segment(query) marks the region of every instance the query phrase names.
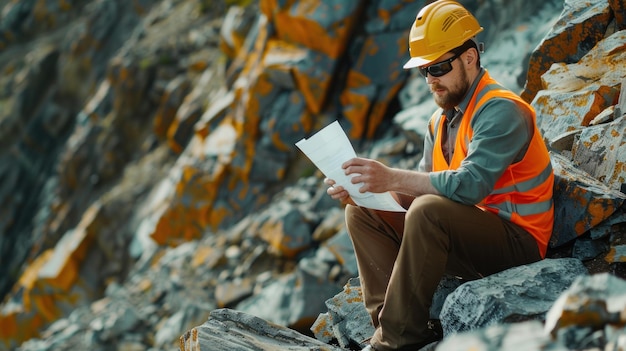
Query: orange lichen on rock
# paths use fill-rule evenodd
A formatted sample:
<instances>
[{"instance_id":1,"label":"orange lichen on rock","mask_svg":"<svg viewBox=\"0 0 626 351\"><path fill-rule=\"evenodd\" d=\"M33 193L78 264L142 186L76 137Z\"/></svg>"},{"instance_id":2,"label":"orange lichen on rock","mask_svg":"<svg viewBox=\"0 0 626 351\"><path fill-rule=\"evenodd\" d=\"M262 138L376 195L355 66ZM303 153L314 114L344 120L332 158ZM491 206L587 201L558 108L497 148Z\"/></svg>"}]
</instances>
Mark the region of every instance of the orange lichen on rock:
<instances>
[{"instance_id":1,"label":"orange lichen on rock","mask_svg":"<svg viewBox=\"0 0 626 351\"><path fill-rule=\"evenodd\" d=\"M309 242L300 238L295 234L285 231L284 220L278 220L274 219L263 223L259 229L260 237L266 242L267 242L277 255L285 258L292 259L301 252L305 250L309 247Z\"/></svg>"},{"instance_id":2,"label":"orange lichen on rock","mask_svg":"<svg viewBox=\"0 0 626 351\"><path fill-rule=\"evenodd\" d=\"M609 263L625 263L626 261L626 246L622 245L612 247L611 248L605 257L605 261Z\"/></svg>"},{"instance_id":3,"label":"orange lichen on rock","mask_svg":"<svg viewBox=\"0 0 626 351\"><path fill-rule=\"evenodd\" d=\"M363 73L354 70L350 70L346 82L346 89L340 94L340 101L344 108L343 113L345 118L350 122L351 126L348 132L349 137L354 140L365 137L368 129L367 123L367 119L372 107L373 102L370 96L360 91L359 88L364 88L372 84L371 79Z\"/></svg>"},{"instance_id":4,"label":"orange lichen on rock","mask_svg":"<svg viewBox=\"0 0 626 351\"><path fill-rule=\"evenodd\" d=\"M355 140L365 136L367 127L366 122L369 110L370 110L372 102L368 96L349 90L342 91L340 98L341 102L344 106L343 114L346 119L350 121L351 127L348 132L349 138Z\"/></svg>"},{"instance_id":5,"label":"orange lichen on rock","mask_svg":"<svg viewBox=\"0 0 626 351\"><path fill-rule=\"evenodd\" d=\"M325 102L327 94L330 88L330 84L332 80L331 72L321 73L317 75L310 75L306 73L295 70L293 73L300 91L304 97L308 107L313 114L321 113Z\"/></svg>"},{"instance_id":6,"label":"orange lichen on rock","mask_svg":"<svg viewBox=\"0 0 626 351\"><path fill-rule=\"evenodd\" d=\"M333 24L332 28L326 28L309 16L311 12L315 11L316 6L299 6L294 9L298 12L293 14L294 7L289 6L284 10L276 13L274 22L279 38L291 42L300 44L313 50L321 52L332 58L338 58L344 52L351 29L354 23L354 16L345 18ZM347 2L345 6L351 6Z\"/></svg>"},{"instance_id":7,"label":"orange lichen on rock","mask_svg":"<svg viewBox=\"0 0 626 351\"><path fill-rule=\"evenodd\" d=\"M202 235L202 229L195 225L196 217L197 212L191 209L179 205L170 207L162 216L160 216L157 224L152 234L150 235L153 240L160 245L170 245L175 246L187 240L199 239Z\"/></svg>"},{"instance_id":8,"label":"orange lichen on rock","mask_svg":"<svg viewBox=\"0 0 626 351\"><path fill-rule=\"evenodd\" d=\"M368 121L367 125L367 129L366 138L374 138L375 134L383 120L387 112L388 107L390 102L402 87L402 84L397 84L390 87L386 95L379 99L372 107Z\"/></svg>"},{"instance_id":9,"label":"orange lichen on rock","mask_svg":"<svg viewBox=\"0 0 626 351\"><path fill-rule=\"evenodd\" d=\"M323 318L317 318L317 323L313 324L310 330L316 335L318 339L323 339L325 338L330 339L334 338L334 336L331 332L330 328L328 328L328 324L327 319Z\"/></svg>"},{"instance_id":10,"label":"orange lichen on rock","mask_svg":"<svg viewBox=\"0 0 626 351\"><path fill-rule=\"evenodd\" d=\"M182 242L200 238L210 222L213 209L213 205L221 180L224 175L224 169L217 169L215 174L210 175L193 167L189 166L184 168L176 188L173 201L159 218L154 230L149 236L159 244L177 245Z\"/></svg>"},{"instance_id":11,"label":"orange lichen on rock","mask_svg":"<svg viewBox=\"0 0 626 351\"><path fill-rule=\"evenodd\" d=\"M570 16L565 16L561 18L555 26L555 28L561 27L561 31L557 33L551 33L531 55L528 70L526 84L521 94L522 98L530 104L533 100L538 91L544 88L541 79L542 75L549 69L553 63L572 63L580 54L580 43L597 43L603 39L606 31L606 27L611 18L611 11L603 11L595 15L593 20L585 21L576 25L567 25L572 23ZM575 8L569 11L575 12Z\"/></svg>"},{"instance_id":12,"label":"orange lichen on rock","mask_svg":"<svg viewBox=\"0 0 626 351\"><path fill-rule=\"evenodd\" d=\"M581 235L591 228L595 226L610 216L616 209L612 205L612 203L608 202L602 201L602 199L595 199L597 200L592 200L585 204L586 206L586 215L578 220L575 225L575 230L577 235ZM584 196L580 196L580 201L583 202L587 201Z\"/></svg>"},{"instance_id":13,"label":"orange lichen on rock","mask_svg":"<svg viewBox=\"0 0 626 351\"><path fill-rule=\"evenodd\" d=\"M37 337L45 326L68 313L70 309L81 303L87 303L92 297L94 287L81 283L80 272L100 225L98 215L101 207L96 204L87 209L80 222L74 230L65 234L54 249L47 250L36 258L25 270L15 286L11 295L13 300L7 304L0 313L0 342L11 348L30 338Z\"/></svg>"}]
</instances>

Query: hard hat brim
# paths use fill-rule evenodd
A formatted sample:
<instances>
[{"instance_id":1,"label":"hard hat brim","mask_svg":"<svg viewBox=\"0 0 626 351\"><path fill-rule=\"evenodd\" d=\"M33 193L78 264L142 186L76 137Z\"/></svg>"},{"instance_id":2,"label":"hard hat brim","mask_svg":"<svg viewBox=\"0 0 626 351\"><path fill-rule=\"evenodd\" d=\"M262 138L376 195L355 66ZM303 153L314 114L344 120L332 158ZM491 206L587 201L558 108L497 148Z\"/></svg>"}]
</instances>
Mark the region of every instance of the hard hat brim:
<instances>
[{"instance_id":1,"label":"hard hat brim","mask_svg":"<svg viewBox=\"0 0 626 351\"><path fill-rule=\"evenodd\" d=\"M416 57L409 59L403 66L404 69L409 69L425 65L433 61L434 60L429 60L419 57Z\"/></svg>"},{"instance_id":2,"label":"hard hat brim","mask_svg":"<svg viewBox=\"0 0 626 351\"><path fill-rule=\"evenodd\" d=\"M443 52L438 52L434 54L429 55L425 57L413 57L406 62L403 67L405 69L409 69L429 64L437 60L441 57L447 52L445 51Z\"/></svg>"}]
</instances>

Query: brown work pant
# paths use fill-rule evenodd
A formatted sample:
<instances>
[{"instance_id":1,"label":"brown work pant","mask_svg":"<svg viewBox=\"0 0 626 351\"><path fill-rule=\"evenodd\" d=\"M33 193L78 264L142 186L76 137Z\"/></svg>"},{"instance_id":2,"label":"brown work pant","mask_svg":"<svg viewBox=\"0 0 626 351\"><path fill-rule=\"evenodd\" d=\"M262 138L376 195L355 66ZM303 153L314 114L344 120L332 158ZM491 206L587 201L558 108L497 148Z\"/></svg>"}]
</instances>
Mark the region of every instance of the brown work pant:
<instances>
[{"instance_id":1,"label":"brown work pant","mask_svg":"<svg viewBox=\"0 0 626 351\"><path fill-rule=\"evenodd\" d=\"M448 274L468 279L477 279L516 266L531 263L541 259L537 245L533 237L518 226L496 215L473 206L464 205L436 195L424 195L414 199L406 213L379 211L348 205L346 209L346 223L355 251L365 304L376 330L370 342L378 351L392 350L402 346L420 343L428 336L427 325L432 298L442 277Z\"/></svg>"}]
</instances>

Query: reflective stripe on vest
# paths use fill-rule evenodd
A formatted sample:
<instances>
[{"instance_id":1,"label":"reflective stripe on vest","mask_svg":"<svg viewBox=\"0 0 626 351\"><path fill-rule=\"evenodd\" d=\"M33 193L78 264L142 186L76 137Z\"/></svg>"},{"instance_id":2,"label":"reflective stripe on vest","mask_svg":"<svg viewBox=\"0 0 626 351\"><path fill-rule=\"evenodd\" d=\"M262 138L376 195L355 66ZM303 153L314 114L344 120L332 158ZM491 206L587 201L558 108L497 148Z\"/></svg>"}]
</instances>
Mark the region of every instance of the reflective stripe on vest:
<instances>
[{"instance_id":1,"label":"reflective stripe on vest","mask_svg":"<svg viewBox=\"0 0 626 351\"><path fill-rule=\"evenodd\" d=\"M473 135L471 121L480 111L486 102L493 98L506 98L512 100L522 109L526 110L532 115L534 130L533 135L523 159L509 166L495 184L492 192L477 205L483 209L495 213L527 230L537 241L540 253L544 258L552 231L553 223L553 203L552 196L554 177L548 152L535 123L535 113L532 107L516 95L502 87L485 72L478 84L461 121L455 143L454 154L450 156L449 164L443 154L441 139L445 114L433 119L434 123L430 123L431 130L434 134L433 157L433 171L453 170L458 168L467 155L468 147Z\"/></svg>"}]
</instances>

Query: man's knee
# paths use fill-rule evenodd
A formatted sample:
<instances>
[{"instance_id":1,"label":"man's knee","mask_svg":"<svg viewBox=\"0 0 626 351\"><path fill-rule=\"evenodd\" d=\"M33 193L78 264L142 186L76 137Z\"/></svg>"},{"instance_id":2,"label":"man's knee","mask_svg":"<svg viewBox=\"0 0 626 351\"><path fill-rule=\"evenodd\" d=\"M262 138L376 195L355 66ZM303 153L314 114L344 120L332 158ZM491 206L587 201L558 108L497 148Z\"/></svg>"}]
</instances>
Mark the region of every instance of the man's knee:
<instances>
[{"instance_id":1,"label":"man's knee","mask_svg":"<svg viewBox=\"0 0 626 351\"><path fill-rule=\"evenodd\" d=\"M345 216L346 224L349 224L348 225L352 222L357 218L360 217L361 208L360 207L348 204L345 208Z\"/></svg>"},{"instance_id":2,"label":"man's knee","mask_svg":"<svg viewBox=\"0 0 626 351\"><path fill-rule=\"evenodd\" d=\"M354 229L358 224L362 223L363 210L361 207L348 204L345 208L345 217L346 227L350 236L351 236Z\"/></svg>"},{"instance_id":3,"label":"man's knee","mask_svg":"<svg viewBox=\"0 0 626 351\"><path fill-rule=\"evenodd\" d=\"M354 212L359 210L359 208L360 207L349 204L347 204L345 208L345 212L346 218L347 218L355 213Z\"/></svg>"},{"instance_id":4,"label":"man's knee","mask_svg":"<svg viewBox=\"0 0 626 351\"><path fill-rule=\"evenodd\" d=\"M444 215L446 212L445 208L451 200L439 195L426 194L418 197L413 201L411 205L407 211L406 217L407 221L412 219L416 217L421 218L430 218L437 217L440 215Z\"/></svg>"},{"instance_id":5,"label":"man's knee","mask_svg":"<svg viewBox=\"0 0 626 351\"><path fill-rule=\"evenodd\" d=\"M450 207L451 200L442 196L429 194L418 197L412 204L406 213L405 224L404 240L412 243L411 246L418 246L423 250L428 251L435 247L447 247L450 233L449 228L449 224L454 212Z\"/></svg>"}]
</instances>

